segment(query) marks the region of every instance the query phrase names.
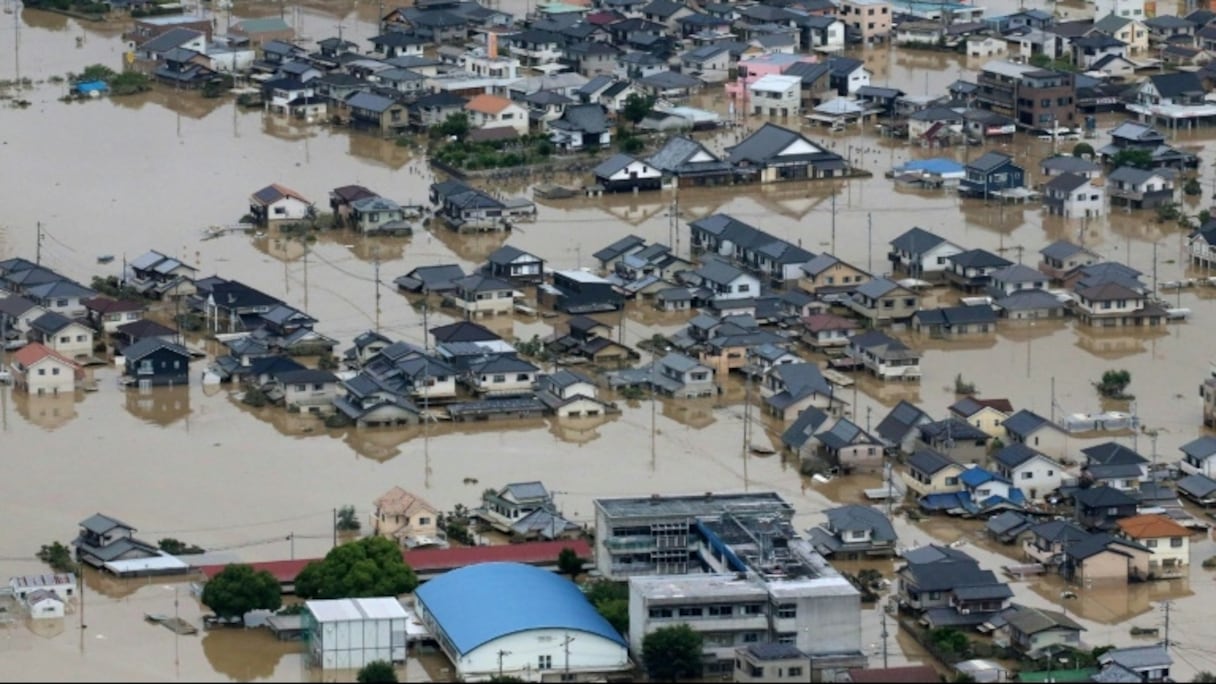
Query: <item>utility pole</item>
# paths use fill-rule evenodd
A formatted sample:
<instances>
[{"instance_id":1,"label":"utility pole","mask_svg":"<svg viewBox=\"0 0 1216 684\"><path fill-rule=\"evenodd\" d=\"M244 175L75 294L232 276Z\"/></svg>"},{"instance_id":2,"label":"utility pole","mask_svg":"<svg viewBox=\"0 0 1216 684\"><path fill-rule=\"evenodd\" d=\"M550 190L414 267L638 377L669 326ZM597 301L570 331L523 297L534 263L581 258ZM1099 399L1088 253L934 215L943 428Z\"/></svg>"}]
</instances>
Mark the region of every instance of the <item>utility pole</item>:
<instances>
[{"instance_id":1,"label":"utility pole","mask_svg":"<svg viewBox=\"0 0 1216 684\"><path fill-rule=\"evenodd\" d=\"M1167 653L1170 647L1170 641L1169 637L1170 629L1170 613L1172 602L1170 601L1163 602L1164 612L1164 639L1162 646L1166 649Z\"/></svg>"},{"instance_id":2,"label":"utility pole","mask_svg":"<svg viewBox=\"0 0 1216 684\"><path fill-rule=\"evenodd\" d=\"M836 192L833 187L831 198L831 251L833 255L836 255Z\"/></svg>"},{"instance_id":3,"label":"utility pole","mask_svg":"<svg viewBox=\"0 0 1216 684\"><path fill-rule=\"evenodd\" d=\"M309 302L308 298L309 294L308 277L308 263L309 247L307 241L305 240L303 245L304 249L303 256L303 263L304 307L304 312L307 313L309 308Z\"/></svg>"},{"instance_id":4,"label":"utility pole","mask_svg":"<svg viewBox=\"0 0 1216 684\"><path fill-rule=\"evenodd\" d=\"M651 458L651 467L653 472L655 467L657 451L656 448L656 430L657 408L657 386L655 382L657 375L657 357L652 358L650 374L651 396L651 417L650 436Z\"/></svg>"},{"instance_id":5,"label":"utility pole","mask_svg":"<svg viewBox=\"0 0 1216 684\"><path fill-rule=\"evenodd\" d=\"M1055 377L1051 376L1051 388L1050 411L1050 420L1054 425L1055 421L1055 411L1056 407L1055 390Z\"/></svg>"},{"instance_id":6,"label":"utility pole","mask_svg":"<svg viewBox=\"0 0 1216 684\"><path fill-rule=\"evenodd\" d=\"M294 561L294 540L295 538L294 531L289 532L288 539L290 543L290 559Z\"/></svg>"},{"instance_id":7,"label":"utility pole","mask_svg":"<svg viewBox=\"0 0 1216 684\"><path fill-rule=\"evenodd\" d=\"M41 265L41 259L42 247L44 239L44 234L40 222L36 222L36 228L37 232L36 237L36 264Z\"/></svg>"},{"instance_id":8,"label":"utility pole","mask_svg":"<svg viewBox=\"0 0 1216 684\"><path fill-rule=\"evenodd\" d=\"M332 547L336 548L337 544L338 522L338 509L334 508L332 511L333 515L333 521L332 529L333 527L332 540Z\"/></svg>"},{"instance_id":9,"label":"utility pole","mask_svg":"<svg viewBox=\"0 0 1216 684\"><path fill-rule=\"evenodd\" d=\"M881 630L882 645L883 667L884 669L888 668L888 636L886 616L886 610L885 605L881 607L882 632Z\"/></svg>"},{"instance_id":10,"label":"utility pole","mask_svg":"<svg viewBox=\"0 0 1216 684\"><path fill-rule=\"evenodd\" d=\"M1158 241L1153 242L1153 257L1152 269L1153 291L1154 296L1157 296L1158 280Z\"/></svg>"},{"instance_id":11,"label":"utility pole","mask_svg":"<svg viewBox=\"0 0 1216 684\"><path fill-rule=\"evenodd\" d=\"M424 346L424 351L429 352L429 339L428 335L429 329L428 319L429 303L425 298L422 303L423 328Z\"/></svg>"},{"instance_id":12,"label":"utility pole","mask_svg":"<svg viewBox=\"0 0 1216 684\"><path fill-rule=\"evenodd\" d=\"M374 269L375 291L375 330L378 334L381 329L380 317L381 313L380 300L381 295L380 290L380 279L379 274L380 270L379 247L373 247L372 250Z\"/></svg>"},{"instance_id":13,"label":"utility pole","mask_svg":"<svg viewBox=\"0 0 1216 684\"><path fill-rule=\"evenodd\" d=\"M873 273L872 258L872 213L867 213L867 273Z\"/></svg>"},{"instance_id":14,"label":"utility pole","mask_svg":"<svg viewBox=\"0 0 1216 684\"><path fill-rule=\"evenodd\" d=\"M500 678L503 676L503 660L504 656L512 654L510 653L512 652L500 649L497 653L498 661L498 674Z\"/></svg>"},{"instance_id":15,"label":"utility pole","mask_svg":"<svg viewBox=\"0 0 1216 684\"><path fill-rule=\"evenodd\" d=\"M571 642L575 640L566 633L563 643L565 663L564 664L564 670L568 673L570 669L570 651L569 646Z\"/></svg>"}]
</instances>

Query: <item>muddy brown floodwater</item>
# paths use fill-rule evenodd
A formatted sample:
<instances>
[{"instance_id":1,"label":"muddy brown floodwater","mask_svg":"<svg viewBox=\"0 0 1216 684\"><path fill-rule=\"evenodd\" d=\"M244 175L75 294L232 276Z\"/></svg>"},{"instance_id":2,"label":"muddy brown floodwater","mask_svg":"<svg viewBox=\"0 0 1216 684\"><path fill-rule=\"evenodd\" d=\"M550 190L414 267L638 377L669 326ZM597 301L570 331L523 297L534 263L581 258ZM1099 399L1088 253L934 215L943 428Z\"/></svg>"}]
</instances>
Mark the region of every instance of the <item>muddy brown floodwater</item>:
<instances>
[{"instance_id":1,"label":"muddy brown floodwater","mask_svg":"<svg viewBox=\"0 0 1216 684\"><path fill-rule=\"evenodd\" d=\"M0 514L14 523L0 537L0 561L9 576L42 571L32 555L44 542L70 540L79 520L98 510L132 522L149 540L172 536L247 560L284 559L292 550L301 558L327 551L332 508L352 503L365 515L375 497L395 483L421 493L443 509L475 503L483 488L521 479L543 479L571 518L590 523L593 497L774 488L796 505L801 528L816 524L833 501L858 501L869 479L813 484L779 456L749 458L742 450L743 390L732 383L717 401L623 403L618 417L569 423L546 420L405 430L328 431L305 417L243 407L223 389L196 386L138 396L119 390L114 369L99 369L99 392L52 398L24 397L0 388L0 456L12 474L0 483ZM36 223L44 227L43 262L77 279L119 272L120 260L154 248L274 294L320 318L319 329L345 343L376 322L374 260L385 283L419 265L453 261L469 268L506 241L544 256L555 269L588 265L593 251L628 233L669 241L670 193L541 204L538 219L511 234L470 237L420 231L411 238L371 240L348 234L324 234L312 248L305 267L301 245L271 235L200 240L204 227L235 223L253 189L277 181L321 202L334 186L358 182L402 202L424 203L432 175L414 151L383 140L241 112L226 98L207 100L163 90L132 98L62 104L64 86L44 81L96 62L119 65L121 25L90 25L56 15L25 11L0 15L0 78L22 75L41 82L18 93L31 107L0 109L0 258L35 255ZM1085 224L1045 218L1037 206L988 206L941 193L895 190L882 173L905 159L939 155L966 159L979 149L927 150L865 132L811 133L876 175L861 181L680 192L678 250L687 253L686 221L725 211L817 252L832 249L842 258L884 272L887 241L915 224L971 247L982 247L1035 263L1039 247L1068 236L1163 280L1199 275L1184 271L1183 232L1143 214L1117 214ZM988 340L914 341L926 349L920 385L888 386L862 380L848 398L859 421L879 420L889 405L907 397L939 416L953 399L953 379L959 372L983 392L1049 415L1053 378L1059 411L1099 411L1091 381L1112 366L1131 370L1137 411L1146 425L1160 428L1159 458L1176 461L1178 445L1201 433L1195 386L1213 354L1206 334L1216 321L1209 290L1183 291L1177 302L1193 311L1191 320L1154 333L1118 331L1101 335L1067 323L1003 326ZM62 625L0 627L1 679L87 677L102 680L297 680L307 676L297 649L237 630L182 638L142 622L142 613L175 610L196 621L200 609L185 585L158 581L116 586L91 576L83 631L79 605ZM1214 545L1197 543L1190 581L1123 590L1080 588L1076 607L1091 643L1132 643L1127 624L1154 624L1160 600L1173 597L1178 677L1213 668L1203 604L1216 597L1210 575L1198 566ZM881 82L934 92L980 65L953 57L880 48L863 54ZM361 42L374 34L375 3L301 4L286 15L313 41L345 27L345 36ZM916 527L899 521L903 544L967 537L987 568L1010 561L953 521ZM388 285L383 292L379 323L389 335L422 342L422 316ZM633 307L628 314L626 339L631 345L682 322ZM549 333L554 321L500 318L490 326L508 337ZM1039 606L1058 601L1058 586L1038 580L1016 586L1019 599ZM1020 137L1004 148L1033 169L1051 144ZM1200 148L1206 177L1214 158L1210 131L1178 133L1175 144ZM880 615L871 609L864 614L866 649L878 656ZM919 654L903 636L890 640L894 664ZM245 10L256 16L277 13L279 4L262 3ZM726 101L710 92L698 101L725 113ZM739 135L733 130L710 142L719 149ZM120 256L109 266L95 263L100 253ZM451 320L444 312L432 312L432 326ZM1018 4L1005 0L988 6L1002 12ZM838 191L834 238L830 202ZM763 424L771 440L781 426Z\"/></svg>"}]
</instances>

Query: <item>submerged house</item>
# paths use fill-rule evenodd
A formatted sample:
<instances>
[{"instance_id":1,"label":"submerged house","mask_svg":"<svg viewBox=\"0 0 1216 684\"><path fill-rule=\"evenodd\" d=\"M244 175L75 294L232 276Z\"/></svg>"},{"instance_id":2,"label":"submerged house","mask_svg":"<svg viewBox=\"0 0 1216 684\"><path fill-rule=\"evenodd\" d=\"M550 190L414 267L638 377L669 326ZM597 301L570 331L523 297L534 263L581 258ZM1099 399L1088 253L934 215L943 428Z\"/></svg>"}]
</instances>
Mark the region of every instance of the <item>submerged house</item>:
<instances>
[{"instance_id":1,"label":"submerged house","mask_svg":"<svg viewBox=\"0 0 1216 684\"><path fill-rule=\"evenodd\" d=\"M264 225L271 221L294 220L302 220L313 217L316 213L314 203L295 191L278 184L272 184L257 191L250 197L250 212L256 223Z\"/></svg>"},{"instance_id":2,"label":"submerged house","mask_svg":"<svg viewBox=\"0 0 1216 684\"><path fill-rule=\"evenodd\" d=\"M847 505L825 510L827 521L818 527L808 530L808 537L819 553L824 556L842 560L852 560L875 557L887 557L894 555L897 535L889 519L876 508L859 505Z\"/></svg>"},{"instance_id":3,"label":"submerged house","mask_svg":"<svg viewBox=\"0 0 1216 684\"><path fill-rule=\"evenodd\" d=\"M189 351L179 344L155 338L146 338L123 349L124 369L124 380L141 388L163 385L172 386L186 385L189 381L189 363L192 357Z\"/></svg>"},{"instance_id":4,"label":"submerged house","mask_svg":"<svg viewBox=\"0 0 1216 684\"><path fill-rule=\"evenodd\" d=\"M137 529L113 518L97 513L80 523L80 531L73 543L77 560L96 568L104 568L109 562L154 558L162 554L154 545L136 539L133 535Z\"/></svg>"},{"instance_id":5,"label":"submerged house","mask_svg":"<svg viewBox=\"0 0 1216 684\"><path fill-rule=\"evenodd\" d=\"M751 176L761 183L818 178L827 178L845 176L850 172L849 164L843 157L816 144L800 133L771 123L765 123L762 127L734 146L727 149L727 161L734 165L739 173Z\"/></svg>"}]
</instances>

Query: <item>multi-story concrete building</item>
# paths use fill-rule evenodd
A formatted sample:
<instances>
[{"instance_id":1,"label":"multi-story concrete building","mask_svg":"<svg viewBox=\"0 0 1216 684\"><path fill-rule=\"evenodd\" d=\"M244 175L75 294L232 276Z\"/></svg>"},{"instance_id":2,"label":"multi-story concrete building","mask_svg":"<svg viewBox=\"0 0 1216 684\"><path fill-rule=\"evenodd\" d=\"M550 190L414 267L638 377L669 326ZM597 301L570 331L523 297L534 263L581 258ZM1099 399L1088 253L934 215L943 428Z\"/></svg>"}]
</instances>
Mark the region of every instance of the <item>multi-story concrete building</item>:
<instances>
[{"instance_id":1,"label":"multi-story concrete building","mask_svg":"<svg viewBox=\"0 0 1216 684\"><path fill-rule=\"evenodd\" d=\"M838 5L837 15L840 20L867 44L886 41L891 33L892 21L892 10L891 3L886 0L842 0Z\"/></svg>"},{"instance_id":2,"label":"multi-story concrete building","mask_svg":"<svg viewBox=\"0 0 1216 684\"><path fill-rule=\"evenodd\" d=\"M734 507L727 503L720 515L698 517L692 525L687 546L693 547L688 573L649 577L638 575L630 577L630 647L640 654L644 636L667 625L685 624L702 634L706 675L732 673L737 650L755 644L785 644L802 652L814 681L831 681L851 667L864 667L867 659L861 650L860 592L794 531L787 517L793 511L774 494L765 494L747 503L736 497Z\"/></svg>"},{"instance_id":3,"label":"multi-story concrete building","mask_svg":"<svg viewBox=\"0 0 1216 684\"><path fill-rule=\"evenodd\" d=\"M1076 121L1076 82L1073 74L1041 69L1029 65L997 60L985 64L978 75L976 100L977 106L1012 117L1020 128L1035 130L1050 130L1074 125Z\"/></svg>"},{"instance_id":4,"label":"multi-story concrete building","mask_svg":"<svg viewBox=\"0 0 1216 684\"><path fill-rule=\"evenodd\" d=\"M701 541L697 527L700 519L718 517L726 513L761 512L788 521L793 517L794 508L774 492L714 494L684 496L661 496L602 499L595 500L596 522L596 566L604 578L620 581L633 576L681 574L703 572L705 568L698 557Z\"/></svg>"}]
</instances>

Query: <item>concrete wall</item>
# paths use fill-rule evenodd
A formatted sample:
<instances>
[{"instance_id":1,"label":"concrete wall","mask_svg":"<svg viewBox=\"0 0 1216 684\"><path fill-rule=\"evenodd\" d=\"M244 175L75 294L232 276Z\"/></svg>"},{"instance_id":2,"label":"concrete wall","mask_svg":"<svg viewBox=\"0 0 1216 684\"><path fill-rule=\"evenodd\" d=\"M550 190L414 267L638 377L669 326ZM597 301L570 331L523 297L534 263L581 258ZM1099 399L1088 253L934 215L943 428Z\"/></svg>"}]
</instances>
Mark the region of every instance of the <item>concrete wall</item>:
<instances>
[{"instance_id":1,"label":"concrete wall","mask_svg":"<svg viewBox=\"0 0 1216 684\"><path fill-rule=\"evenodd\" d=\"M457 673L464 681L486 681L499 674L499 651L505 651L501 661L501 670L504 675L513 675L529 681L538 681L546 669L560 673L568 667L571 672L607 672L623 670L629 667L628 653L626 647L603 637L585 632L556 629L536 629L505 636L483 644L455 662Z\"/></svg>"}]
</instances>

